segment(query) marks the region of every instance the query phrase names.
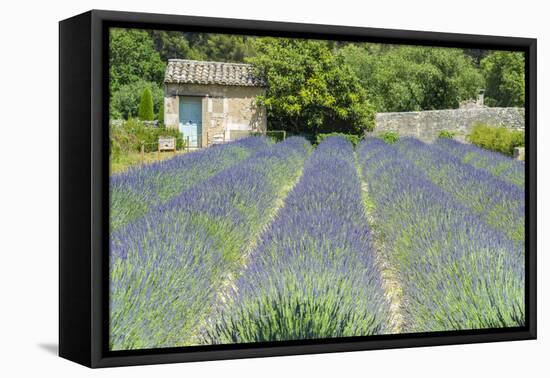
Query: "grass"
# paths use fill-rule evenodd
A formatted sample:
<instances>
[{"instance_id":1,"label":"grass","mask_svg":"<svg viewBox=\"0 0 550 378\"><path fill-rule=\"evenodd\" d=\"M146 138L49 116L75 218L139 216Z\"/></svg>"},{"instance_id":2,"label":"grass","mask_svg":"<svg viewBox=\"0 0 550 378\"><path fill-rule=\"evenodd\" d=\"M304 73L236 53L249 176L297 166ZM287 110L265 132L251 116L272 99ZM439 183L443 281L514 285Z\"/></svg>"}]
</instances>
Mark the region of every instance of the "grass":
<instances>
[{"instance_id":1,"label":"grass","mask_svg":"<svg viewBox=\"0 0 550 378\"><path fill-rule=\"evenodd\" d=\"M121 173L127 171L130 167L138 166L142 164L142 158L140 153L136 153L132 152L127 154L121 155L117 161L111 160L110 170L110 174L114 174ZM158 152L145 152L143 159L144 160L143 164L150 164L158 161ZM160 152L160 160L162 161L170 159L174 157L174 153L170 151L171 152ZM183 155L189 152L186 150L180 150L175 153L178 155Z\"/></svg>"}]
</instances>

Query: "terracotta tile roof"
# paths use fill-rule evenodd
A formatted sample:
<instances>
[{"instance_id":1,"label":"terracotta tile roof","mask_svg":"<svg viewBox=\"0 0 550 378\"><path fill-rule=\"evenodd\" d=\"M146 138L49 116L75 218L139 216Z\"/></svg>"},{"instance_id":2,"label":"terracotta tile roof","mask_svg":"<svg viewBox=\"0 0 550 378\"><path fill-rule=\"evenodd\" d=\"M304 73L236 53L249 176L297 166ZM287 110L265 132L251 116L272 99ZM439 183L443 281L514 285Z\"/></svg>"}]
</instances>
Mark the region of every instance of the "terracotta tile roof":
<instances>
[{"instance_id":1,"label":"terracotta tile roof","mask_svg":"<svg viewBox=\"0 0 550 378\"><path fill-rule=\"evenodd\" d=\"M171 83L208 84L213 84L237 86L258 86L262 87L266 86L265 79L255 74L254 68L251 64L217 62L175 59L170 59L166 69L164 83Z\"/></svg>"}]
</instances>

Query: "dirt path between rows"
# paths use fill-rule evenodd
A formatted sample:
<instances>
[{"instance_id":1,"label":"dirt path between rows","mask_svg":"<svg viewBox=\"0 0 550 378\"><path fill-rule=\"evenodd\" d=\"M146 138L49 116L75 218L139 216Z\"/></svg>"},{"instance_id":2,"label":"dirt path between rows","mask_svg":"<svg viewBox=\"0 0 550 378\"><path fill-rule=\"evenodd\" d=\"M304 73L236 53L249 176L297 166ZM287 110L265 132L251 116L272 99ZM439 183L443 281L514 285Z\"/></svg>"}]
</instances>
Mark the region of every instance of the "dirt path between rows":
<instances>
[{"instance_id":1,"label":"dirt path between rows","mask_svg":"<svg viewBox=\"0 0 550 378\"><path fill-rule=\"evenodd\" d=\"M390 263L389 255L391 252L384 240L383 235L374 217L374 204L370 198L368 186L364 179L360 168L357 163L357 168L361 183L361 189L365 211L374 249L375 257L376 262L380 270L383 288L386 296L390 304L390 317L391 315L390 333L397 334L402 333L403 327L403 317L401 309L403 292L397 273Z\"/></svg>"},{"instance_id":2,"label":"dirt path between rows","mask_svg":"<svg viewBox=\"0 0 550 378\"><path fill-rule=\"evenodd\" d=\"M263 225L251 239L251 241L243 251L243 263L238 272L228 272L218 292L216 303L211 307L211 311L196 329L198 329L187 345L198 345L203 344L202 335L204 331L213 320L212 317L220 306L227 306L233 298L236 288L236 282L239 277L239 273L244 271L247 266L247 262L251 254L257 246L263 235L276 218L280 210L284 207L285 201L288 195L297 184L302 176L304 167L311 155L311 153L305 160L301 167L297 172L296 177L290 182L282 187L276 200L274 205L266 216L266 221Z\"/></svg>"},{"instance_id":3,"label":"dirt path between rows","mask_svg":"<svg viewBox=\"0 0 550 378\"><path fill-rule=\"evenodd\" d=\"M298 171L295 179L282 187L278 197L275 202L268 215L266 215L266 221L256 235L243 251L243 264L240 269L241 273L247 266L247 262L250 255L258 245L259 242L262 238L262 236L267 230L276 218L280 210L284 207L285 201L288 195L296 185L302 176L303 170L303 166ZM229 301L232 296L231 295L236 288L235 284L238 276L230 272L225 283L220 290L218 295L221 302L225 304Z\"/></svg>"}]
</instances>

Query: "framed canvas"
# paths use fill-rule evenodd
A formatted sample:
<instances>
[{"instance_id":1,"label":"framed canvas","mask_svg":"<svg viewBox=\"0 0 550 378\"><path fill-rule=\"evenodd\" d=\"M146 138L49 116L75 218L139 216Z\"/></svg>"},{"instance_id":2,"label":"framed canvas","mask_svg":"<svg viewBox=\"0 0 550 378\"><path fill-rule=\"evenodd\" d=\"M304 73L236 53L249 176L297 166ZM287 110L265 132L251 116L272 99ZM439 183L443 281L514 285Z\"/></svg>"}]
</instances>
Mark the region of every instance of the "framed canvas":
<instances>
[{"instance_id":1,"label":"framed canvas","mask_svg":"<svg viewBox=\"0 0 550 378\"><path fill-rule=\"evenodd\" d=\"M93 10L60 22L60 144L59 355L88 367L102 367L534 339L536 335L536 39L106 11Z\"/></svg>"}]
</instances>

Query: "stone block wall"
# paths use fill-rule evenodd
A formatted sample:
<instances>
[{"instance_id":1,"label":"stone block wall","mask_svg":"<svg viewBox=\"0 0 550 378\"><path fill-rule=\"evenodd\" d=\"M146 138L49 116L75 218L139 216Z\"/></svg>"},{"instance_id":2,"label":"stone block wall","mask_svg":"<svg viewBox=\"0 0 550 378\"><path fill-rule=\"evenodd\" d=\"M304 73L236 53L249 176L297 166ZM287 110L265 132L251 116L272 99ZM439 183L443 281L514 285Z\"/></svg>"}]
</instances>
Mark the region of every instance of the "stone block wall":
<instances>
[{"instance_id":1,"label":"stone block wall","mask_svg":"<svg viewBox=\"0 0 550 378\"><path fill-rule=\"evenodd\" d=\"M483 123L515 129L525 129L525 113L524 108L507 108L473 107L471 108L466 108L443 110L408 112L378 113L376 116L376 125L374 131L370 135L376 135L388 131L394 131L398 132L400 136L412 136L427 142L431 142L437 138L440 131L447 130L456 133L456 139L464 141L467 135L476 123Z\"/></svg>"}]
</instances>

